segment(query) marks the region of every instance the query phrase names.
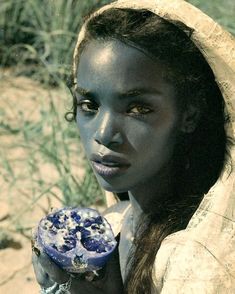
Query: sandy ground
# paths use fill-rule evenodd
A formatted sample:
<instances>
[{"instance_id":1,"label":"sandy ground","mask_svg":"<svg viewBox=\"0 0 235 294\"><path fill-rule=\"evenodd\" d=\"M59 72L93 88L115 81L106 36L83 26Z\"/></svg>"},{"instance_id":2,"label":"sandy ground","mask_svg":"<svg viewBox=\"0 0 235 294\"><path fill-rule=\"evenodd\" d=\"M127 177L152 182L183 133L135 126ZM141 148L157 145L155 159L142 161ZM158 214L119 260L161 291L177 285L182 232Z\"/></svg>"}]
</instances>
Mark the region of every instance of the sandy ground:
<instances>
[{"instance_id":1,"label":"sandy ground","mask_svg":"<svg viewBox=\"0 0 235 294\"><path fill-rule=\"evenodd\" d=\"M27 182L26 160L28 155L24 148L17 146L22 139L21 134L9 135L0 128L0 138L1 142L0 151L1 158L0 173L0 240L3 230L12 240L5 248L0 250L0 293L14 294L19 292L26 294L28 293L33 294L39 293L39 288L35 280L33 270L31 263L31 253L30 236L31 228L37 224L40 219L50 210L50 207L61 207L60 201L54 197L49 198L46 194L38 200L32 197L32 186L29 178ZM19 127L19 116L24 116L24 119L32 120L37 120L40 115L40 103L45 103L48 99L48 90L43 88L37 83L24 77L13 77L7 72L0 72L0 127L3 123L12 125L12 128ZM43 175L49 183L49 179L57 177L56 173L50 166L44 163L43 170ZM10 167L17 179L21 179L14 182L10 176L9 168L6 165L9 161L11 165ZM58 109L63 109L65 105L62 99L58 99ZM52 90L51 94L58 97L62 94L56 90ZM76 172L83 174L82 168ZM36 191L33 195L37 195L40 191ZM54 194L58 193L55 189Z\"/></svg>"}]
</instances>

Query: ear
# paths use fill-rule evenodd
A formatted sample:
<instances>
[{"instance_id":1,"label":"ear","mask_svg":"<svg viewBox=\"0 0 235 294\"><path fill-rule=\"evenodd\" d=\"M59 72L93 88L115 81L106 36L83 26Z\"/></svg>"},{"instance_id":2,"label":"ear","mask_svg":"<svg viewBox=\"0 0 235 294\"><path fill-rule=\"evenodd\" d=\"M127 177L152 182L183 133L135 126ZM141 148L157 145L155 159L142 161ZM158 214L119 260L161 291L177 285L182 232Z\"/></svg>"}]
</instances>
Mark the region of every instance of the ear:
<instances>
[{"instance_id":1,"label":"ear","mask_svg":"<svg viewBox=\"0 0 235 294\"><path fill-rule=\"evenodd\" d=\"M200 112L198 108L194 105L189 105L183 113L182 117L181 126L181 131L185 133L192 133L196 129L200 116Z\"/></svg>"}]
</instances>

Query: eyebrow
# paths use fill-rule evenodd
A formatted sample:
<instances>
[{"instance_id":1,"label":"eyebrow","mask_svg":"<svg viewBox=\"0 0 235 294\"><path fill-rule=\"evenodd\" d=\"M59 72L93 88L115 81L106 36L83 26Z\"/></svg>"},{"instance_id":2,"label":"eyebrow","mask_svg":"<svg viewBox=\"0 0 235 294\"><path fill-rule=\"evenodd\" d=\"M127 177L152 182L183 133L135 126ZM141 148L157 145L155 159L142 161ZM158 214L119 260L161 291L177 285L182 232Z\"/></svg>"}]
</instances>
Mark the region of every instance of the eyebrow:
<instances>
[{"instance_id":1,"label":"eyebrow","mask_svg":"<svg viewBox=\"0 0 235 294\"><path fill-rule=\"evenodd\" d=\"M143 88L139 88L141 89L133 89L124 93L119 94L120 98L127 98L136 97L146 94L158 94L158 95L162 94L161 91L156 90L158 89L154 89L148 88L149 89Z\"/></svg>"},{"instance_id":2,"label":"eyebrow","mask_svg":"<svg viewBox=\"0 0 235 294\"><path fill-rule=\"evenodd\" d=\"M119 98L122 99L126 99L134 97L137 97L146 94L158 94L158 95L162 94L161 91L156 90L158 89L154 89L148 88L149 89L144 88L140 88L138 89L133 89L126 92L120 93L118 95ZM81 95L87 98L94 98L95 94L93 93L89 90L83 88L79 86L76 86L74 91Z\"/></svg>"},{"instance_id":3,"label":"eyebrow","mask_svg":"<svg viewBox=\"0 0 235 294\"><path fill-rule=\"evenodd\" d=\"M141 90L135 89L133 90L131 90L121 94L120 97L126 98L129 97L133 97L140 96L143 92Z\"/></svg>"},{"instance_id":4,"label":"eyebrow","mask_svg":"<svg viewBox=\"0 0 235 294\"><path fill-rule=\"evenodd\" d=\"M75 93L77 93L85 97L90 98L94 97L94 94L90 91L80 87L76 85L75 89Z\"/></svg>"}]
</instances>

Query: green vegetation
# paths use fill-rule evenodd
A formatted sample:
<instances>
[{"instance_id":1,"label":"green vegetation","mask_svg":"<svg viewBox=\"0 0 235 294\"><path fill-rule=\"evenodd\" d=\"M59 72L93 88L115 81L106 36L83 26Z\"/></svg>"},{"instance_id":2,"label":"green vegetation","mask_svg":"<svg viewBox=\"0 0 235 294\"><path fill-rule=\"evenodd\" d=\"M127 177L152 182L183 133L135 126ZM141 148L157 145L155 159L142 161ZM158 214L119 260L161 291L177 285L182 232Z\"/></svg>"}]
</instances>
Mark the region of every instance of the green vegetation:
<instances>
[{"instance_id":1,"label":"green vegetation","mask_svg":"<svg viewBox=\"0 0 235 294\"><path fill-rule=\"evenodd\" d=\"M89 206L103 203L103 193L85 160L80 144L78 131L75 123L69 123L64 120L64 111L69 110L71 97L68 90L62 85L58 88L52 89L44 87L37 83L26 78L16 78L13 82L10 75L1 81L0 122L0 138L1 142L0 155L0 177L1 187L0 200L7 200L10 207L21 207L15 211L11 220L11 224L18 232L27 228L24 215L36 206L40 206L46 214L52 205L75 206ZM17 206L18 198L20 202Z\"/></svg>"},{"instance_id":2,"label":"green vegetation","mask_svg":"<svg viewBox=\"0 0 235 294\"><path fill-rule=\"evenodd\" d=\"M59 84L61 79L63 79L69 75L71 67L71 63L74 46L82 19L88 12L108 2L103 0L90 0L86 1L70 0L2 0L0 4L0 53L2 66L17 65L16 70L21 74L32 76L44 83Z\"/></svg>"},{"instance_id":3,"label":"green vegetation","mask_svg":"<svg viewBox=\"0 0 235 294\"><path fill-rule=\"evenodd\" d=\"M87 1L67 0L2 0L0 4L0 67L4 68L11 67L11 77L22 75L35 79L47 88L47 95L39 93L42 97L37 97L37 90L31 100L35 101L36 115L27 116L19 101L8 101L9 97L1 95L0 114L0 134L3 142L6 135L12 143L2 144L0 154L1 175L9 188L6 194L11 195L12 188L23 186L27 192L23 191L30 200L29 209L42 197L55 197L61 201L63 205L72 205L89 206L97 201L103 201L103 194L85 161L79 142L77 129L74 123L67 123L64 118L65 113L71 105L71 97L66 89L65 82L71 71L72 56L79 29L84 15L96 8L108 2L103 0L91 0ZM24 153L23 157L19 155L15 160L10 155L20 149ZM45 175L45 164L48 168L47 173L56 175L49 181ZM57 98L51 94L55 85L57 93L63 93ZM82 168L86 171L82 178L75 171ZM14 112L15 120L10 120L8 114ZM23 173L17 172L17 166L22 166Z\"/></svg>"}]
</instances>

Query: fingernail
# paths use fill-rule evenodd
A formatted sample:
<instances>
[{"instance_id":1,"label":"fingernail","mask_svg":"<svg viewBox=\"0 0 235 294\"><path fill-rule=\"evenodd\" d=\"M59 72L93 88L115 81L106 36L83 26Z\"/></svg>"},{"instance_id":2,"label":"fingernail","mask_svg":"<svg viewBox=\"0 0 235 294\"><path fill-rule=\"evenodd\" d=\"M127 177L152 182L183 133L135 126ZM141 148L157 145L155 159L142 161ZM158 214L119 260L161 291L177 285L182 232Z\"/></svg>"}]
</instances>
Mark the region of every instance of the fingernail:
<instances>
[{"instance_id":1,"label":"fingernail","mask_svg":"<svg viewBox=\"0 0 235 294\"><path fill-rule=\"evenodd\" d=\"M35 240L33 239L31 239L31 247L33 248L35 244Z\"/></svg>"},{"instance_id":2,"label":"fingernail","mask_svg":"<svg viewBox=\"0 0 235 294\"><path fill-rule=\"evenodd\" d=\"M38 248L34 247L33 250L33 251L39 258L40 254L40 250Z\"/></svg>"},{"instance_id":3,"label":"fingernail","mask_svg":"<svg viewBox=\"0 0 235 294\"><path fill-rule=\"evenodd\" d=\"M40 250L35 246L35 242L32 240L31 239L32 250L39 258L40 254Z\"/></svg>"},{"instance_id":4,"label":"fingernail","mask_svg":"<svg viewBox=\"0 0 235 294\"><path fill-rule=\"evenodd\" d=\"M92 272L88 272L85 276L85 280L87 280L89 282L93 281L96 276L100 276L96 273L96 274Z\"/></svg>"}]
</instances>

